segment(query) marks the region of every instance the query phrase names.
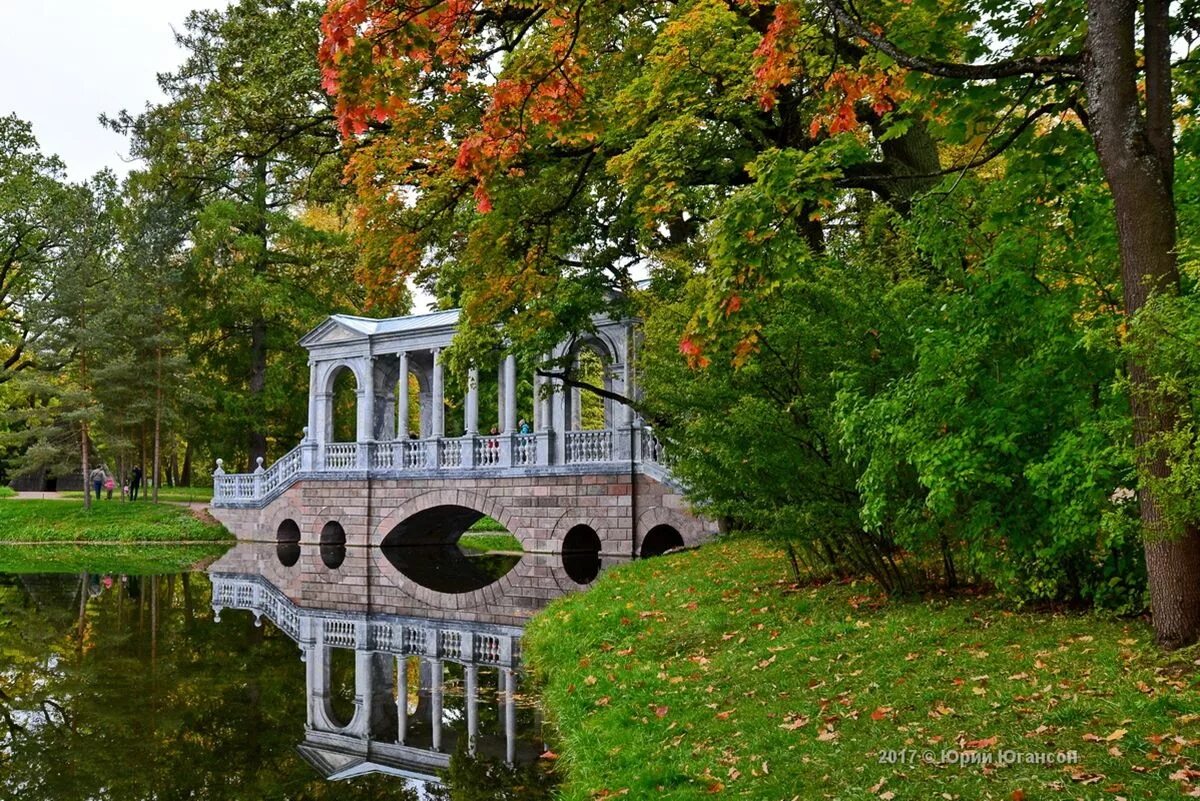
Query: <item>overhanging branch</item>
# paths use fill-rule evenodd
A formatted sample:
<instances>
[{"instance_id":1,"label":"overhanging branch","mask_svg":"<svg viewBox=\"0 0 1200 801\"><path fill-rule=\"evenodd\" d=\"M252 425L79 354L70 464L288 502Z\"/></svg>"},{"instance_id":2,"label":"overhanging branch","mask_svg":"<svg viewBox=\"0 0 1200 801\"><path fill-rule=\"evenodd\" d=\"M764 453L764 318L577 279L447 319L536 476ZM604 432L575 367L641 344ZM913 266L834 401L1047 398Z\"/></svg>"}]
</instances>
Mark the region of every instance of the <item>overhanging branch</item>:
<instances>
[{"instance_id":1,"label":"overhanging branch","mask_svg":"<svg viewBox=\"0 0 1200 801\"><path fill-rule=\"evenodd\" d=\"M850 13L841 0L821 0L824 6L838 23L854 36L863 40L907 69L939 77L962 80L994 80L1018 76L1061 75L1081 77L1083 61L1082 53L1017 57L984 64L972 64L928 58L907 52Z\"/></svg>"}]
</instances>

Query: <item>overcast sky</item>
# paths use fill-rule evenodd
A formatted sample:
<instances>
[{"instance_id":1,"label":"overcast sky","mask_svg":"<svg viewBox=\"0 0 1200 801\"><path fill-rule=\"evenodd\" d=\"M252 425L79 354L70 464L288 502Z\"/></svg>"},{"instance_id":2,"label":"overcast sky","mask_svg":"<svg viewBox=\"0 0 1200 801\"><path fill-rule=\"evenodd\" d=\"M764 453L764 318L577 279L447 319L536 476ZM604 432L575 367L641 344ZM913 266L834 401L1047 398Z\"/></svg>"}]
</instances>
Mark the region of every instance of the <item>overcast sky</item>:
<instances>
[{"instance_id":1,"label":"overcast sky","mask_svg":"<svg viewBox=\"0 0 1200 801\"><path fill-rule=\"evenodd\" d=\"M67 166L70 179L81 180L108 166L122 176L131 167L122 160L127 152L124 138L99 126L99 113L139 109L148 101L161 101L155 73L173 70L181 61L184 53L174 42L172 27L181 28L188 11L196 8L225 6L220 0L0 0L0 115L14 113L31 123L44 152L58 154Z\"/></svg>"}]
</instances>

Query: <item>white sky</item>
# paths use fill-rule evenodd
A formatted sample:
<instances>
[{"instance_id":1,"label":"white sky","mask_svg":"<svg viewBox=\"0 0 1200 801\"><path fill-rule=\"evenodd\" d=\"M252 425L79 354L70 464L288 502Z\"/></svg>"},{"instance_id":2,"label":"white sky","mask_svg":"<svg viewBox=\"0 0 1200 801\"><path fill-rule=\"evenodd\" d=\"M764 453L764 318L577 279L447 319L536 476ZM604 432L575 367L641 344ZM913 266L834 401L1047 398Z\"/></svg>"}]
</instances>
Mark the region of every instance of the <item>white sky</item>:
<instances>
[{"instance_id":1,"label":"white sky","mask_svg":"<svg viewBox=\"0 0 1200 801\"><path fill-rule=\"evenodd\" d=\"M175 70L185 54L175 43L172 28L180 29L188 11L198 8L219 8L228 5L227 0L0 0L0 116L14 113L32 124L43 152L56 154L65 162L70 180L82 181L106 166L122 177L133 166L124 160L128 151L124 137L102 127L98 121L100 113L115 114L123 109L140 110L146 103L164 100L155 80L157 73ZM433 299L415 286L414 312L426 311Z\"/></svg>"},{"instance_id":2,"label":"white sky","mask_svg":"<svg viewBox=\"0 0 1200 801\"><path fill-rule=\"evenodd\" d=\"M122 158L128 153L124 138L99 126L98 117L103 111L113 115L123 109L138 110L148 101L163 100L156 83L156 73L173 70L182 61L183 52L174 42L172 26L179 30L189 10L228 5L221 0L0 0L0 115L14 113L31 123L43 151L61 156L72 180L82 180L106 166L123 175L131 168Z\"/></svg>"}]
</instances>

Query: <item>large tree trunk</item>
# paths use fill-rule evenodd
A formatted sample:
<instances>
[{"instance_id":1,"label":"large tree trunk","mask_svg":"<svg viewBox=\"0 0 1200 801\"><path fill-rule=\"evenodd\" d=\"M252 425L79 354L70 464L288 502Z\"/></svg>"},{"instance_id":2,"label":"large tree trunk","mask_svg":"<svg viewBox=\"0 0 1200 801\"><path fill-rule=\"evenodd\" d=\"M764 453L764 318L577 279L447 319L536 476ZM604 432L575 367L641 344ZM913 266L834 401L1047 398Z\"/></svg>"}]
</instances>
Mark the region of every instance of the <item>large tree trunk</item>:
<instances>
[{"instance_id":1,"label":"large tree trunk","mask_svg":"<svg viewBox=\"0 0 1200 801\"><path fill-rule=\"evenodd\" d=\"M1145 14L1146 112L1143 118L1138 95L1138 68L1135 44L1137 3L1132 0L1088 0L1089 34L1085 78L1091 127L1100 161L1113 195L1127 316L1136 314L1153 294L1179 292L1180 278L1176 258L1176 212L1173 194L1173 142L1171 129L1169 53L1166 0L1147 0ZM1154 627L1159 643L1170 649L1200 640L1200 532L1194 524L1172 536L1155 493L1143 483L1139 496ZM1154 378L1141 363L1129 363L1134 442L1138 450L1138 470L1143 477L1164 478L1170 470L1163 449L1147 446L1177 425L1181 400L1159 392Z\"/></svg>"},{"instance_id":2,"label":"large tree trunk","mask_svg":"<svg viewBox=\"0 0 1200 801\"><path fill-rule=\"evenodd\" d=\"M185 443L185 447L182 465L180 472L179 482L181 486L191 487L192 481L192 466L193 446L190 439Z\"/></svg>"},{"instance_id":3,"label":"large tree trunk","mask_svg":"<svg viewBox=\"0 0 1200 801\"><path fill-rule=\"evenodd\" d=\"M153 457L154 463L153 468L154 482L152 490L152 502L158 503L160 486L162 473L161 468L161 428L163 400L162 395L162 352L161 347L156 350L156 377Z\"/></svg>"},{"instance_id":4,"label":"large tree trunk","mask_svg":"<svg viewBox=\"0 0 1200 801\"><path fill-rule=\"evenodd\" d=\"M248 435L249 470L254 470L256 457L266 457L267 439L258 410L261 410L263 393L265 388L267 364L267 325L265 320L259 319L252 322L251 335L251 363L248 386L252 405L255 409L255 424Z\"/></svg>"},{"instance_id":5,"label":"large tree trunk","mask_svg":"<svg viewBox=\"0 0 1200 801\"><path fill-rule=\"evenodd\" d=\"M90 471L89 432L86 420L81 423L81 455L84 491L85 491L84 504L85 508L90 510L91 506L92 487L90 479Z\"/></svg>"},{"instance_id":6,"label":"large tree trunk","mask_svg":"<svg viewBox=\"0 0 1200 801\"><path fill-rule=\"evenodd\" d=\"M260 307L251 324L251 346L248 384L255 422L248 436L249 469L253 471L257 457L266 457L267 441L265 428L266 424L263 406L263 398L266 381L268 325ZM255 176L254 219L253 232L262 245L252 271L258 275L266 273L268 266L269 237L268 226L268 160L261 156L254 164Z\"/></svg>"}]
</instances>

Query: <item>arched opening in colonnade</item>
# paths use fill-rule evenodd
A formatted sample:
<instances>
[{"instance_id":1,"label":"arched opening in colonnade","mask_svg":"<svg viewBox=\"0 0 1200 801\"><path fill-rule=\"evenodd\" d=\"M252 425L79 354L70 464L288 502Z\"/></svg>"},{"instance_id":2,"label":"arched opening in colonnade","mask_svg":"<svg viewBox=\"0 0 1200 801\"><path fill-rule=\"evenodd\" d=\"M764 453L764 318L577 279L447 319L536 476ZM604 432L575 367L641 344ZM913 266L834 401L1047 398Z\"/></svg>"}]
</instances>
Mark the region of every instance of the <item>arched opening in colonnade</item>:
<instances>
[{"instance_id":1,"label":"arched opening in colonnade","mask_svg":"<svg viewBox=\"0 0 1200 801\"><path fill-rule=\"evenodd\" d=\"M353 370L346 366L339 366L330 374L328 387L329 407L326 437L326 442L354 442L357 438L358 397L358 382Z\"/></svg>"},{"instance_id":2,"label":"arched opening in colonnade","mask_svg":"<svg viewBox=\"0 0 1200 801\"><path fill-rule=\"evenodd\" d=\"M600 337L590 336L578 340L568 352L571 374L580 382L619 394L625 391L621 377L616 373L621 365L611 343ZM563 392L564 423L566 430L579 431L599 430L615 428L618 420L618 402L581 387L564 386L559 389Z\"/></svg>"}]
</instances>

